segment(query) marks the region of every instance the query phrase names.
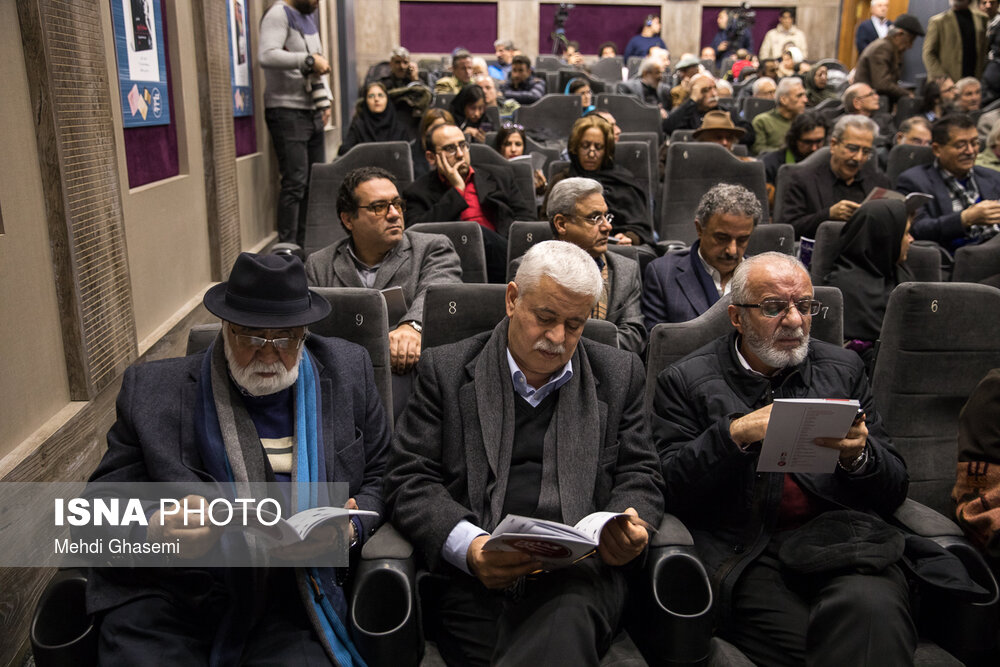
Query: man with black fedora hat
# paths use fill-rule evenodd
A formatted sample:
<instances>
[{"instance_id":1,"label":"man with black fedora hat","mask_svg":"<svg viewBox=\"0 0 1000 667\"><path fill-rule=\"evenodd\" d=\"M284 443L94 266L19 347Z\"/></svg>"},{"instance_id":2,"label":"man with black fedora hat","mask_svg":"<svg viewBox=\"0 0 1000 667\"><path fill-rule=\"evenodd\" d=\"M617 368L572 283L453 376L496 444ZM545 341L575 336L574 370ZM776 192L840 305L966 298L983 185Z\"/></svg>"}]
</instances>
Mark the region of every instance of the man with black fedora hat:
<instances>
[{"instance_id":1,"label":"man with black fedora hat","mask_svg":"<svg viewBox=\"0 0 1000 667\"><path fill-rule=\"evenodd\" d=\"M913 46L916 38L926 34L917 18L909 14L900 14L895 20L886 37L877 40L868 45L859 57L855 72L855 83L866 83L880 94L888 96L894 104L903 97L913 97L913 92L899 85L903 61L903 53Z\"/></svg>"},{"instance_id":2,"label":"man with black fedora hat","mask_svg":"<svg viewBox=\"0 0 1000 667\"><path fill-rule=\"evenodd\" d=\"M204 297L205 308L222 319L222 330L206 352L138 365L126 370L117 403L117 420L107 435L108 448L91 481L213 483L238 489L253 482L344 483L348 490L347 507L382 513L381 487L390 430L376 386L369 356L362 347L340 339L308 336L307 326L327 317L330 303L308 289L304 267L296 256L242 254L237 258L228 281L212 287ZM355 665L361 659L346 632L347 601L331 568L204 568L188 565L206 555L227 550L241 534L191 523L181 514L169 518L156 512L149 517L146 542L177 541L181 549L171 568L102 568L92 570L87 593L87 610L99 616L101 662L144 665L153 655L159 664L234 664L249 661L259 664ZM379 517L350 520L352 549L376 530ZM303 546L314 553L332 549L325 536ZM298 493L296 511L318 504ZM204 506L205 497L189 494L187 503Z\"/></svg>"}]
</instances>

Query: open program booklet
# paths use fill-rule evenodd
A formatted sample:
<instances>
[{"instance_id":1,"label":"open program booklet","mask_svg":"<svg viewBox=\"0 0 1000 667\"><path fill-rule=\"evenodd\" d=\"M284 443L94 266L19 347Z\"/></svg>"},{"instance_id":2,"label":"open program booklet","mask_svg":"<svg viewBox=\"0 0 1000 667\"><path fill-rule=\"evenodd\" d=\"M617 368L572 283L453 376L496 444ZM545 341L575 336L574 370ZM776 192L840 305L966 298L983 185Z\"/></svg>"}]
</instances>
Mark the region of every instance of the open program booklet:
<instances>
[{"instance_id":1,"label":"open program booklet","mask_svg":"<svg viewBox=\"0 0 1000 667\"><path fill-rule=\"evenodd\" d=\"M245 529L242 520L230 522L230 527L248 530L274 540L277 546L286 546L306 541L313 530L320 526L330 524L337 525L338 519L343 527L349 526L348 519L352 516L378 516L378 512L326 506L307 509L297 513L286 519L277 515L267 507L254 508L246 513Z\"/></svg>"},{"instance_id":2,"label":"open program booklet","mask_svg":"<svg viewBox=\"0 0 1000 667\"><path fill-rule=\"evenodd\" d=\"M572 526L556 522L515 515L509 515L502 520L483 547L484 551L517 551L529 554L544 564L547 570L567 567L596 550L602 529L609 521L627 514L601 511L588 515Z\"/></svg>"},{"instance_id":3,"label":"open program booklet","mask_svg":"<svg viewBox=\"0 0 1000 667\"><path fill-rule=\"evenodd\" d=\"M839 450L821 446L814 442L816 438L844 438L855 420L859 415L860 405L857 400L829 399L774 399L766 434L759 456L757 470L763 472L808 473L833 473L837 465Z\"/></svg>"}]
</instances>

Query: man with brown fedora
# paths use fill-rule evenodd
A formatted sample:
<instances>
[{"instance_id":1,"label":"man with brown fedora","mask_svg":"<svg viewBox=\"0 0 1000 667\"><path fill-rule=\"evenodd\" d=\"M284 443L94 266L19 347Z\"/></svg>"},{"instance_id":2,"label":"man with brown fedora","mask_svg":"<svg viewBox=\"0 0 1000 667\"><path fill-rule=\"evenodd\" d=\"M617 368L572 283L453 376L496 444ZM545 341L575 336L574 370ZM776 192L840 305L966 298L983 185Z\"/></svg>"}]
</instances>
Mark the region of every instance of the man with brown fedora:
<instances>
[{"instance_id":1,"label":"man with brown fedora","mask_svg":"<svg viewBox=\"0 0 1000 667\"><path fill-rule=\"evenodd\" d=\"M117 420L107 435L108 448L91 481L207 483L240 490L255 482L340 483L347 487L347 507L383 513L381 486L390 433L368 354L359 346L343 340L308 335L307 327L330 314L330 303L308 289L304 267L296 256L240 254L227 281L209 289L203 305L222 320L221 332L205 353L131 366L125 373L117 404ZM87 591L87 609L100 619L100 663L145 664L154 656L158 664L358 664L361 659L346 632L347 601L332 567L198 567L203 558L231 554L253 548L253 542L240 533L190 519L190 515L162 516L158 510L133 539L178 542L181 552L164 568L93 568ZM351 548L357 548L382 520L373 516L349 522ZM292 512L335 502L298 493L291 499ZM330 532L297 546L314 555L332 549ZM191 494L187 504L205 507L205 496Z\"/></svg>"},{"instance_id":2,"label":"man with brown fedora","mask_svg":"<svg viewBox=\"0 0 1000 667\"><path fill-rule=\"evenodd\" d=\"M693 134L694 141L707 142L719 144L731 152L733 147L745 135L745 130L735 125L730 116L729 112L721 110L714 110L706 113L699 128Z\"/></svg>"}]
</instances>

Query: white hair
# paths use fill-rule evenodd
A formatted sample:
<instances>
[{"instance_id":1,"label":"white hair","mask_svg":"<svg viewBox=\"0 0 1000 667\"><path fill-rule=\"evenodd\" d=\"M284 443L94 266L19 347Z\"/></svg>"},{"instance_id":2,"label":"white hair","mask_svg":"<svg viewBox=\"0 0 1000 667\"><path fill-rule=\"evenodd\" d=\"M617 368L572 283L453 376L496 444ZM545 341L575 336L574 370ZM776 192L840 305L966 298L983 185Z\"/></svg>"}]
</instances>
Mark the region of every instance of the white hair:
<instances>
[{"instance_id":1,"label":"white hair","mask_svg":"<svg viewBox=\"0 0 1000 667\"><path fill-rule=\"evenodd\" d=\"M788 95L795 85L802 86L802 79L798 77L783 77L778 83L775 92L775 99L780 101L781 97Z\"/></svg>"},{"instance_id":2,"label":"white hair","mask_svg":"<svg viewBox=\"0 0 1000 667\"><path fill-rule=\"evenodd\" d=\"M518 286L519 296L538 287L543 276L547 276L563 288L575 294L587 296L596 304L603 290L603 279L595 261L589 254L574 244L561 241L546 241L532 246L524 256L514 279L514 283Z\"/></svg>"},{"instance_id":3,"label":"white hair","mask_svg":"<svg viewBox=\"0 0 1000 667\"><path fill-rule=\"evenodd\" d=\"M746 303L755 298L750 292L750 287L748 283L748 277L751 270L756 266L776 263L785 265L790 268L800 270L808 276L808 272L800 260L790 255L774 251L770 251L746 258L734 269L731 285L732 303Z\"/></svg>"},{"instance_id":4,"label":"white hair","mask_svg":"<svg viewBox=\"0 0 1000 667\"><path fill-rule=\"evenodd\" d=\"M775 81L770 77L763 76L758 78L753 82L751 91L753 95L757 95L765 82L770 82L771 84L775 84Z\"/></svg>"}]
</instances>

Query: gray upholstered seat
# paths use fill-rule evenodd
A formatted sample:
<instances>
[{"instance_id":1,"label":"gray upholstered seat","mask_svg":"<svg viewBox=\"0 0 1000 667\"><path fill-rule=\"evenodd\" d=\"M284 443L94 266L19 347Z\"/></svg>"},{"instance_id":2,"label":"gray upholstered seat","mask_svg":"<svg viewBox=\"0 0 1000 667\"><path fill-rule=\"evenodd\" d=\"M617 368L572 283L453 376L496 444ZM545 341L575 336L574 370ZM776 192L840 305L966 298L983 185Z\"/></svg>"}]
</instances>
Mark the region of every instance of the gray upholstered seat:
<instances>
[{"instance_id":1,"label":"gray upholstered seat","mask_svg":"<svg viewBox=\"0 0 1000 667\"><path fill-rule=\"evenodd\" d=\"M636 132L655 132L659 138L661 131L661 119L657 107L644 104L630 95L603 93L597 95L595 105L597 109L609 111L614 117L618 125L623 131Z\"/></svg>"},{"instance_id":2,"label":"gray upholstered seat","mask_svg":"<svg viewBox=\"0 0 1000 667\"><path fill-rule=\"evenodd\" d=\"M591 74L604 82L611 82L615 83L621 81L623 62L621 57L617 56L613 58L603 58L599 60L590 67Z\"/></svg>"},{"instance_id":3,"label":"gray upholstered seat","mask_svg":"<svg viewBox=\"0 0 1000 667\"><path fill-rule=\"evenodd\" d=\"M636 181L646 193L649 222L652 223L652 208L653 194L656 188L657 176L656 172L650 170L650 151L648 143L644 141L616 141L614 159L616 164L630 171L635 177Z\"/></svg>"},{"instance_id":4,"label":"gray upholstered seat","mask_svg":"<svg viewBox=\"0 0 1000 667\"><path fill-rule=\"evenodd\" d=\"M568 138L575 122L581 115L581 98L575 95L547 94L533 104L519 107L514 113L514 120L529 130L535 130L544 129L556 136Z\"/></svg>"},{"instance_id":5,"label":"gray upholstered seat","mask_svg":"<svg viewBox=\"0 0 1000 667\"><path fill-rule=\"evenodd\" d=\"M758 224L751 234L745 254L750 256L772 251L790 255L794 253L794 230L791 225L785 224L771 223L769 224Z\"/></svg>"},{"instance_id":6,"label":"gray upholstered seat","mask_svg":"<svg viewBox=\"0 0 1000 667\"><path fill-rule=\"evenodd\" d=\"M934 159L933 151L930 146L896 145L890 150L887 165L887 176L894 187L898 178L904 171L913 167L931 163Z\"/></svg>"},{"instance_id":7,"label":"gray upholstered seat","mask_svg":"<svg viewBox=\"0 0 1000 667\"><path fill-rule=\"evenodd\" d=\"M534 244L553 239L551 228L547 221L515 221L511 226L508 233L507 266L508 267L507 280L514 279L511 270L512 262L523 255Z\"/></svg>"},{"instance_id":8,"label":"gray upholstered seat","mask_svg":"<svg viewBox=\"0 0 1000 667\"><path fill-rule=\"evenodd\" d=\"M407 232L433 233L447 236L452 242L460 259L462 268L462 281L468 283L483 283L487 281L485 253L481 227L477 223L470 221L453 221L449 222L435 222L417 223L408 228Z\"/></svg>"},{"instance_id":9,"label":"gray upholstered seat","mask_svg":"<svg viewBox=\"0 0 1000 667\"><path fill-rule=\"evenodd\" d=\"M1000 235L982 244L961 246L955 253L955 260L951 280L955 282L978 282L994 276L1000 275Z\"/></svg>"},{"instance_id":10,"label":"gray upholstered seat","mask_svg":"<svg viewBox=\"0 0 1000 667\"><path fill-rule=\"evenodd\" d=\"M743 111L744 117L747 122L751 122L755 116L775 108L776 104L776 100L750 97L745 99L743 107Z\"/></svg>"}]
</instances>

